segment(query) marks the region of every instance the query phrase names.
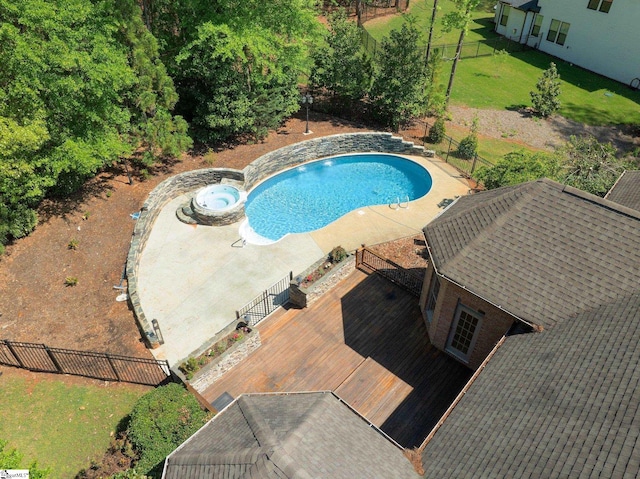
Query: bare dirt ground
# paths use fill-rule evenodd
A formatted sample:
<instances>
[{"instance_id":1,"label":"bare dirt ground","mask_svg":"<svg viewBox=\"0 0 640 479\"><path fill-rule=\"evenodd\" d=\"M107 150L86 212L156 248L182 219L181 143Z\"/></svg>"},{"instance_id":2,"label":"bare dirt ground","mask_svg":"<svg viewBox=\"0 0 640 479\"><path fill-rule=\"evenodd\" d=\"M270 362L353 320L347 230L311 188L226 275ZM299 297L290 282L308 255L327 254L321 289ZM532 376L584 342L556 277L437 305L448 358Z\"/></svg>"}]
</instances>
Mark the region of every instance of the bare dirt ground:
<instances>
[{"instance_id":1,"label":"bare dirt ground","mask_svg":"<svg viewBox=\"0 0 640 479\"><path fill-rule=\"evenodd\" d=\"M40 223L32 234L7 247L7 254L0 258L0 339L40 343L53 347L94 351L142 357L151 356L143 344L132 312L126 302L115 302L120 290L113 289L120 283L134 225L130 214L137 212L152 189L167 177L184 171L215 166L224 166L241 169L259 156L283 146L315 137L337 133L364 130L358 126L312 113L310 125L314 135L304 136L305 124L301 117L292 119L276 132L272 132L264 142L224 149L216 153L214 162L206 162L201 155L185 156L181 161L156 168L151 177L145 181L136 173L131 186L122 165L109 169L90 182L74 197L64 201L46 200L39 211ZM65 286L66 277L77 277L77 286ZM70 241L77 241L77 250L69 249Z\"/></svg>"},{"instance_id":2,"label":"bare dirt ground","mask_svg":"<svg viewBox=\"0 0 640 479\"><path fill-rule=\"evenodd\" d=\"M529 110L481 110L456 106L450 107L451 119L447 124L447 128L463 128L468 129L471 125L475 116L478 117L480 134L486 137L509 140L536 148L547 150L551 150L562 145L572 136L594 136L601 142L610 142L621 151L631 151L636 147L640 147L640 136L629 127L589 126L556 115L548 119L540 119L533 116Z\"/></svg>"},{"instance_id":3,"label":"bare dirt ground","mask_svg":"<svg viewBox=\"0 0 640 479\"><path fill-rule=\"evenodd\" d=\"M311 127L314 135L304 136L305 125L302 115L289 121L276 132L272 132L264 142L227 148L216 153L213 162L205 161L202 155L186 155L182 160L155 168L151 177L145 180L134 170L134 183L130 186L122 164L107 170L91 181L73 198L66 200L46 200L39 211L40 224L31 235L8 246L6 255L0 258L0 339L41 343L54 347L104 352L142 357L151 356L141 340L133 313L125 302L116 302L121 278L134 224L131 214L139 210L150 191L164 179L179 172L214 166L226 166L240 169L266 152L310 138L343 132L362 131L366 128L311 112ZM542 148L563 141L567 133L575 134L575 127L562 129L553 123L535 121L516 112L483 112L479 112L481 134L504 138L505 133L525 143ZM423 247L418 236L378 247L378 252L407 268L424 268ZM475 111L454 107L452 125L470 124ZM77 277L77 286L65 286L66 277ZM614 131L609 134L627 141L620 132ZM77 242L76 250L68 248L71 241Z\"/></svg>"}]
</instances>

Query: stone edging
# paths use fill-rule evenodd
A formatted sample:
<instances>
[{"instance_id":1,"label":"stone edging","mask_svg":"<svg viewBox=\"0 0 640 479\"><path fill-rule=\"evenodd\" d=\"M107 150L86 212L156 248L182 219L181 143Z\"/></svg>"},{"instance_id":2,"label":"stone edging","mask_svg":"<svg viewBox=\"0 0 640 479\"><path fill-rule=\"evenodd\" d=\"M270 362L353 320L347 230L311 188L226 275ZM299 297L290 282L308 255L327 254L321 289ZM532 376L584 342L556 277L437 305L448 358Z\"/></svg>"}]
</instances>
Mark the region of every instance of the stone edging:
<instances>
[{"instance_id":1,"label":"stone edging","mask_svg":"<svg viewBox=\"0 0 640 479\"><path fill-rule=\"evenodd\" d=\"M135 226L127 260L126 269L129 299L137 320L138 326L148 346L152 348L160 347L161 339L154 328L151 320L147 318L141 306L137 285L137 275L140 258L151 231L153 225L164 205L177 196L220 181L225 178L245 183L244 188L247 192L256 184L266 178L288 167L311 160L342 154L365 152L374 152L393 153L417 156L434 157L434 152L386 132L363 132L332 135L308 140L274 150L256 159L241 171L227 168L213 168L190 171L176 175L160 183L149 195L141 209L140 214ZM235 320L231 317L230 323Z\"/></svg>"},{"instance_id":2,"label":"stone edging","mask_svg":"<svg viewBox=\"0 0 640 479\"><path fill-rule=\"evenodd\" d=\"M245 359L254 351L261 346L260 332L254 329L241 341L234 344L220 356L209 363L195 373L193 378L187 382L197 391L202 393L223 375Z\"/></svg>"},{"instance_id":3,"label":"stone edging","mask_svg":"<svg viewBox=\"0 0 640 479\"><path fill-rule=\"evenodd\" d=\"M313 283L309 288L301 288L296 280L296 278L303 278L314 270L319 266L328 260L323 258L310 267L292 281L289 289L290 297L290 301L294 306L302 308L309 306L351 273L355 267L355 255L350 254L347 258L337 265L333 269Z\"/></svg>"}]
</instances>

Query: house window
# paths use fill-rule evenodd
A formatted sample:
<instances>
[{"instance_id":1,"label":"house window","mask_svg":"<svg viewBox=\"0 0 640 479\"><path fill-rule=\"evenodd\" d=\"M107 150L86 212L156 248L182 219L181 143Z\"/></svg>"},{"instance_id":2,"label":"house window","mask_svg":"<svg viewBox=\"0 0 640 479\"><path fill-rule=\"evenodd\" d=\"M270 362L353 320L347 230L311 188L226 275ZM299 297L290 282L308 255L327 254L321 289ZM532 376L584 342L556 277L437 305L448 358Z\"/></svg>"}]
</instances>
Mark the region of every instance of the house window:
<instances>
[{"instance_id":1,"label":"house window","mask_svg":"<svg viewBox=\"0 0 640 479\"><path fill-rule=\"evenodd\" d=\"M599 10L600 12L607 13L610 11L611 6L613 2L613 0L590 0L587 6L588 9L595 10Z\"/></svg>"},{"instance_id":2,"label":"house window","mask_svg":"<svg viewBox=\"0 0 640 479\"><path fill-rule=\"evenodd\" d=\"M431 278L430 285L427 299L426 308L427 321L431 322L435 309L439 293L440 285L440 281L434 269Z\"/></svg>"},{"instance_id":3,"label":"house window","mask_svg":"<svg viewBox=\"0 0 640 479\"><path fill-rule=\"evenodd\" d=\"M543 16L538 14L539 15L536 15L531 34L534 37L538 37L540 32L541 26L544 18Z\"/></svg>"},{"instance_id":4,"label":"house window","mask_svg":"<svg viewBox=\"0 0 640 479\"><path fill-rule=\"evenodd\" d=\"M570 25L569 23L558 21L560 20L553 19L550 26L549 31L547 35L547 41L553 42L559 45L564 45L569 29Z\"/></svg>"},{"instance_id":5,"label":"house window","mask_svg":"<svg viewBox=\"0 0 640 479\"><path fill-rule=\"evenodd\" d=\"M476 312L461 304L459 304L455 314L454 320L447 346L447 350L464 361L466 361L473 349L477 335L480 329L481 313Z\"/></svg>"},{"instance_id":6,"label":"house window","mask_svg":"<svg viewBox=\"0 0 640 479\"><path fill-rule=\"evenodd\" d=\"M506 5L504 5L502 12L502 14L500 20L500 25L502 26L506 26L508 21L508 17L510 12L510 6Z\"/></svg>"}]
</instances>

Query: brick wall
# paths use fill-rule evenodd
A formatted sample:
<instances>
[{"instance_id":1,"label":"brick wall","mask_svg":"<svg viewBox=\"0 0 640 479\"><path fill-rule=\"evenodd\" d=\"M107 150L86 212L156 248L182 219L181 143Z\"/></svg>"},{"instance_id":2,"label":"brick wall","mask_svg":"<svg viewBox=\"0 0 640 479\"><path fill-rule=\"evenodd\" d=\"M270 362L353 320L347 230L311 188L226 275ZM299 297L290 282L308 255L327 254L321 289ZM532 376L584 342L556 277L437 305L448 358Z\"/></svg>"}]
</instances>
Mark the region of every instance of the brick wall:
<instances>
[{"instance_id":1,"label":"brick wall","mask_svg":"<svg viewBox=\"0 0 640 479\"><path fill-rule=\"evenodd\" d=\"M487 302L470 292L440 277L440 291L431 323L428 322L425 308L433 268L430 264L425 274L425 280L419 304L426 324L431 343L436 347L444 351L447 343L458 305L461 304L477 312L484 312L480 324L480 331L466 363L469 367L475 370L515 321L514 317ZM452 355L456 359L460 359Z\"/></svg>"}]
</instances>

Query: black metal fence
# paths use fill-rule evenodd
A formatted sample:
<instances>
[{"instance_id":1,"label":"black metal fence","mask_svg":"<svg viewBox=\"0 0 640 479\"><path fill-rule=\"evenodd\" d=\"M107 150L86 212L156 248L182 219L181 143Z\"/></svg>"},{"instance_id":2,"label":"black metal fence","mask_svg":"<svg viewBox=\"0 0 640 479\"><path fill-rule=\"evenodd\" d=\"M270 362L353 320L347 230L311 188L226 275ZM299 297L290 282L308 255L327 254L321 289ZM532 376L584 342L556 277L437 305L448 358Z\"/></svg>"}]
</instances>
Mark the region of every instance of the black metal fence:
<instances>
[{"instance_id":1,"label":"black metal fence","mask_svg":"<svg viewBox=\"0 0 640 479\"><path fill-rule=\"evenodd\" d=\"M377 273L418 297L420 296L424 278L398 265L392 261L382 257L365 247L361 248L356 251L356 268L360 268L364 267Z\"/></svg>"},{"instance_id":2,"label":"black metal fence","mask_svg":"<svg viewBox=\"0 0 640 479\"><path fill-rule=\"evenodd\" d=\"M258 296L248 303L241 309L236 311L236 319L244 321L250 326L254 326L280 306L286 304L289 300L289 289L290 283L293 277L291 271L287 276L277 282L264 291Z\"/></svg>"},{"instance_id":3,"label":"black metal fence","mask_svg":"<svg viewBox=\"0 0 640 479\"><path fill-rule=\"evenodd\" d=\"M493 55L501 51L512 53L523 51L530 47L517 41L501 36L497 36L478 41L470 42L464 42L460 54L460 59L474 58ZM374 58L380 47L380 42L373 37L365 28L360 28L361 41L364 49ZM432 45L431 54L437 53L443 60L454 60L457 49L457 44L446 44ZM427 45L425 44L418 47L425 52L425 62Z\"/></svg>"},{"instance_id":4,"label":"black metal fence","mask_svg":"<svg viewBox=\"0 0 640 479\"><path fill-rule=\"evenodd\" d=\"M171 374L168 361L115 355L104 353L53 348L39 343L16 342L7 340L0 340L0 364L17 367L33 371L75 375L110 381L117 381L156 386L166 381Z\"/></svg>"},{"instance_id":5,"label":"black metal fence","mask_svg":"<svg viewBox=\"0 0 640 479\"><path fill-rule=\"evenodd\" d=\"M492 162L476 154L473 158L467 158L459 152L459 147L460 143L448 135L444 135L444 140L439 143L429 143L429 132L432 125L427 120L421 119L416 119L410 124L401 129L400 133L405 138L410 138L414 143L422 145L427 149L435 151L437 156L453 166L461 172L464 176L471 178L478 167L483 166L493 166Z\"/></svg>"}]
</instances>

